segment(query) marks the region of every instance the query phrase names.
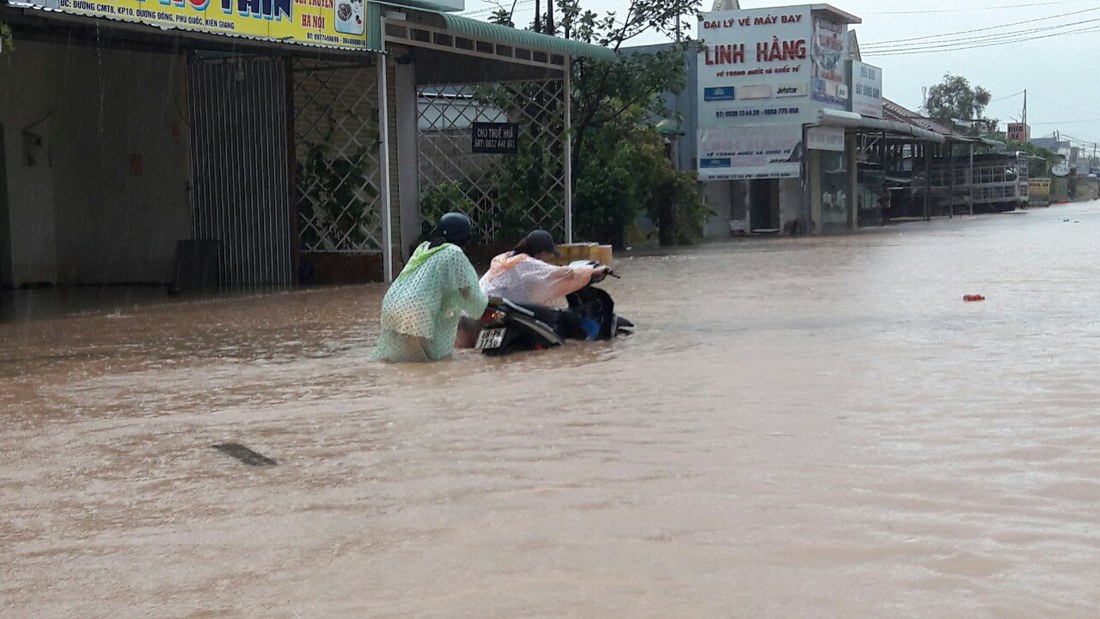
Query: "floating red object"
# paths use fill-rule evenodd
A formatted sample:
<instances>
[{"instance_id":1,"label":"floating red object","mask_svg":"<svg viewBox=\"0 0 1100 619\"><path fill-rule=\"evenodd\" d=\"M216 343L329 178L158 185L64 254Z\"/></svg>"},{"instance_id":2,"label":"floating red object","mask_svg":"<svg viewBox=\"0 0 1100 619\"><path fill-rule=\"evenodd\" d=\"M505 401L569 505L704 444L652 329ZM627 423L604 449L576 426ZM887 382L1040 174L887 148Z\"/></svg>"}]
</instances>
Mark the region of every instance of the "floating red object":
<instances>
[{"instance_id":1,"label":"floating red object","mask_svg":"<svg viewBox=\"0 0 1100 619\"><path fill-rule=\"evenodd\" d=\"M981 301L985 300L985 297L979 294L969 294L963 296L963 302L972 302Z\"/></svg>"}]
</instances>

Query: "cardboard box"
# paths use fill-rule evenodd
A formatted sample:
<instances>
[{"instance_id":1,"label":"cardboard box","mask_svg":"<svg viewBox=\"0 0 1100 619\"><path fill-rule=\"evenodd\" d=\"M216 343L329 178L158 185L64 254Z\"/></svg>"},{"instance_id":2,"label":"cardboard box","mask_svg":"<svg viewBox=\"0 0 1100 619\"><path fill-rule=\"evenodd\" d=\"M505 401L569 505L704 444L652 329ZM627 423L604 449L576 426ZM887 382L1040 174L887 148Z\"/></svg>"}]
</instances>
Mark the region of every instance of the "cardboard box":
<instances>
[{"instance_id":1,"label":"cardboard box","mask_svg":"<svg viewBox=\"0 0 1100 619\"><path fill-rule=\"evenodd\" d=\"M557 246L562 255L554 260L554 264L564 265L576 260L593 260L610 266L612 257L612 245L601 245L591 242L583 243L562 244Z\"/></svg>"}]
</instances>

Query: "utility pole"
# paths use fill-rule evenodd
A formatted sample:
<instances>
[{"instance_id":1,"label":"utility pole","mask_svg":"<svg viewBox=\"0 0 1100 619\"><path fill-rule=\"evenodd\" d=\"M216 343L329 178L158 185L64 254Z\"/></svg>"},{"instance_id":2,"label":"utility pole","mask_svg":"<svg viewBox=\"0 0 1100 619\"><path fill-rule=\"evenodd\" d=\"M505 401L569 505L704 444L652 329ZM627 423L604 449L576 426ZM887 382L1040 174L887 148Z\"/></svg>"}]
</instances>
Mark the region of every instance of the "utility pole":
<instances>
[{"instance_id":1,"label":"utility pole","mask_svg":"<svg viewBox=\"0 0 1100 619\"><path fill-rule=\"evenodd\" d=\"M739 4L739 0L714 0L712 7L712 11L733 10L740 10Z\"/></svg>"},{"instance_id":2,"label":"utility pole","mask_svg":"<svg viewBox=\"0 0 1100 619\"><path fill-rule=\"evenodd\" d=\"M1023 130L1024 133L1022 142L1029 142L1029 135L1030 131L1027 122L1027 90L1024 88L1023 95L1024 93L1022 118Z\"/></svg>"}]
</instances>

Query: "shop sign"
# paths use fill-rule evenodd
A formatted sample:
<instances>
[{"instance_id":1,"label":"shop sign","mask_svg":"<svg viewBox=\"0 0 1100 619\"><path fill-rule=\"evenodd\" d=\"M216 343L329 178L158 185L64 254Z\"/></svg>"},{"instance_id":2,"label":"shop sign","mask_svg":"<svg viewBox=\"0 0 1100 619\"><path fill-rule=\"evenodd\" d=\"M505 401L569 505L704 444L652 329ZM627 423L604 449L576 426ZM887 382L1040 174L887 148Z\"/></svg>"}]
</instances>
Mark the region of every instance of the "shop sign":
<instances>
[{"instance_id":1,"label":"shop sign","mask_svg":"<svg viewBox=\"0 0 1100 619\"><path fill-rule=\"evenodd\" d=\"M216 34L224 34L346 49L366 49L364 0L57 0L30 0L24 4L80 15L140 23L161 28L176 28Z\"/></svg>"},{"instance_id":2,"label":"shop sign","mask_svg":"<svg viewBox=\"0 0 1100 619\"><path fill-rule=\"evenodd\" d=\"M845 132L844 127L819 126L808 128L806 132L806 148L812 150L821 150L839 152L845 151Z\"/></svg>"},{"instance_id":3,"label":"shop sign","mask_svg":"<svg viewBox=\"0 0 1100 619\"><path fill-rule=\"evenodd\" d=\"M735 99L735 88L731 87L716 87L712 88L704 88L704 101L731 101Z\"/></svg>"},{"instance_id":4,"label":"shop sign","mask_svg":"<svg viewBox=\"0 0 1100 619\"><path fill-rule=\"evenodd\" d=\"M883 117L882 76L881 68L857 61L852 60L849 67L851 103L849 110L862 116L880 119Z\"/></svg>"},{"instance_id":5,"label":"shop sign","mask_svg":"<svg viewBox=\"0 0 1100 619\"><path fill-rule=\"evenodd\" d=\"M796 97L806 97L812 75L810 43L812 28L811 7L807 5L773 9L720 11L704 14L700 24L701 36L706 42L697 55L698 91L698 121L701 128L733 127L767 124L800 124L811 121L816 113ZM714 93L719 90L737 94L730 98L715 98Z\"/></svg>"},{"instance_id":6,"label":"shop sign","mask_svg":"<svg viewBox=\"0 0 1100 619\"><path fill-rule=\"evenodd\" d=\"M1040 197L1046 197L1050 195L1051 179L1047 178L1034 178L1028 180L1028 192L1029 196Z\"/></svg>"},{"instance_id":7,"label":"shop sign","mask_svg":"<svg viewBox=\"0 0 1100 619\"><path fill-rule=\"evenodd\" d=\"M803 97L807 94L805 84L797 83L786 83L776 85L775 96L778 97Z\"/></svg>"},{"instance_id":8,"label":"shop sign","mask_svg":"<svg viewBox=\"0 0 1100 619\"><path fill-rule=\"evenodd\" d=\"M850 92L847 81L847 26L813 16L820 4L761 9L714 11L700 16L699 37L707 43L697 52L697 103L699 180L730 180L760 178L797 178L800 172L802 125L816 122L820 109L847 110ZM719 88L736 95L720 99L713 95Z\"/></svg>"},{"instance_id":9,"label":"shop sign","mask_svg":"<svg viewBox=\"0 0 1100 619\"><path fill-rule=\"evenodd\" d=\"M772 97L772 88L771 84L754 84L740 87L740 100L763 99L768 99Z\"/></svg>"},{"instance_id":10,"label":"shop sign","mask_svg":"<svg viewBox=\"0 0 1100 619\"><path fill-rule=\"evenodd\" d=\"M518 152L518 143L519 127L518 123L473 122L472 127L472 153L495 154L511 154Z\"/></svg>"},{"instance_id":11,"label":"shop sign","mask_svg":"<svg viewBox=\"0 0 1100 619\"><path fill-rule=\"evenodd\" d=\"M1030 140L1030 127L1023 123L1008 123L1006 133L1008 139L1025 142Z\"/></svg>"},{"instance_id":12,"label":"shop sign","mask_svg":"<svg viewBox=\"0 0 1100 619\"><path fill-rule=\"evenodd\" d=\"M797 178L800 172L801 158L800 145L801 127L797 125L784 126L767 126L732 128L712 128L699 130L699 154L698 179L702 181L715 180L735 180L777 178Z\"/></svg>"}]
</instances>

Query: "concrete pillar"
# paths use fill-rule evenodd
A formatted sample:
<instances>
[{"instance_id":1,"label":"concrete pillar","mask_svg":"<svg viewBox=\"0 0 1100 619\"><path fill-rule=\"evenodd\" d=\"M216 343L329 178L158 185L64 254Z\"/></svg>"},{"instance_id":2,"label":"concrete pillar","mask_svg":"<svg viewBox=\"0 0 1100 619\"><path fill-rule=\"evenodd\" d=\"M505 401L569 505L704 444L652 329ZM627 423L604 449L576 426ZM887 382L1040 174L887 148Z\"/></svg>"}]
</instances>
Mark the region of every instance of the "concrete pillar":
<instances>
[{"instance_id":1,"label":"concrete pillar","mask_svg":"<svg viewBox=\"0 0 1100 619\"><path fill-rule=\"evenodd\" d=\"M419 106L416 92L415 77L415 65L410 63L396 65L394 84L390 86L395 90L396 108L396 139L398 162L398 168L400 236L399 242L402 259L407 262L410 252L409 248L420 237L421 220L418 159L419 155L418 128Z\"/></svg>"}]
</instances>

